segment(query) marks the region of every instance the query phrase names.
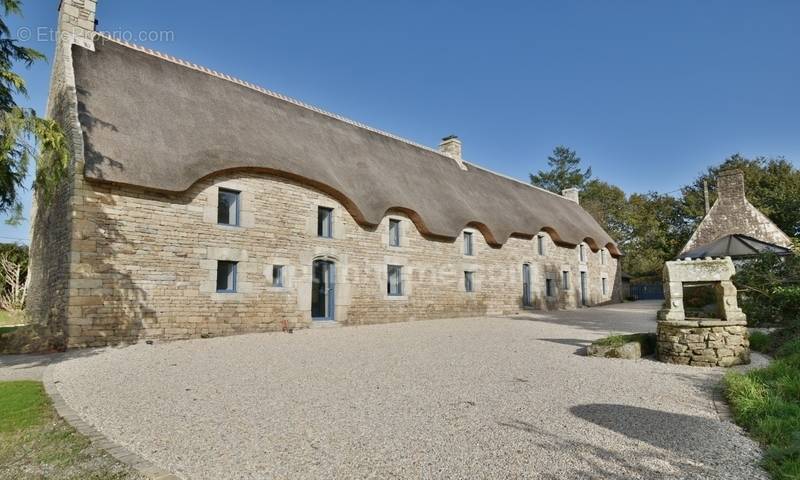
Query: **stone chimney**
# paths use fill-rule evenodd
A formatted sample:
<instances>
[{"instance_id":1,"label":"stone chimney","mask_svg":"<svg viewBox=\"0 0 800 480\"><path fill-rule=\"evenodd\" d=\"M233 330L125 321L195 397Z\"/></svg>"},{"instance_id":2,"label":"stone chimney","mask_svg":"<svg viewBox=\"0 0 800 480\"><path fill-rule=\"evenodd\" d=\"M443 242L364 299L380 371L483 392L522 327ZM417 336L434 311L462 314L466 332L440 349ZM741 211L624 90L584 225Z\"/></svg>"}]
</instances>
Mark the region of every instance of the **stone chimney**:
<instances>
[{"instance_id":1,"label":"stone chimney","mask_svg":"<svg viewBox=\"0 0 800 480\"><path fill-rule=\"evenodd\" d=\"M723 171L719 175L717 181L718 196L720 201L726 203L742 203L746 202L744 178L743 171L736 169Z\"/></svg>"},{"instance_id":2,"label":"stone chimney","mask_svg":"<svg viewBox=\"0 0 800 480\"><path fill-rule=\"evenodd\" d=\"M578 204L580 204L579 195L580 190L577 188L569 188L562 191L562 196L565 198Z\"/></svg>"},{"instance_id":3,"label":"stone chimney","mask_svg":"<svg viewBox=\"0 0 800 480\"><path fill-rule=\"evenodd\" d=\"M466 166L463 164L462 155L462 144L458 137L453 134L442 139L442 141L439 146L439 152L455 160L462 170L466 170Z\"/></svg>"},{"instance_id":4,"label":"stone chimney","mask_svg":"<svg viewBox=\"0 0 800 480\"><path fill-rule=\"evenodd\" d=\"M87 49L94 50L94 37L96 16L97 0L61 0L59 6L58 36L59 40L77 44Z\"/></svg>"}]
</instances>

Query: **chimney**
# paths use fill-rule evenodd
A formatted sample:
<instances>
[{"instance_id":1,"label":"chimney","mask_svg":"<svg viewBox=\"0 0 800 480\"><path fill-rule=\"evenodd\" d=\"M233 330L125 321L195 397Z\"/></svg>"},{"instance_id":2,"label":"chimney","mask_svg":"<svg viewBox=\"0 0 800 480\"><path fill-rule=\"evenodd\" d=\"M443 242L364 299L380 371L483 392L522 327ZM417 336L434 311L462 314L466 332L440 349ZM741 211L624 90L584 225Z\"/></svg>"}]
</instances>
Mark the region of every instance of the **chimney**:
<instances>
[{"instance_id":1,"label":"chimney","mask_svg":"<svg viewBox=\"0 0 800 480\"><path fill-rule=\"evenodd\" d=\"M456 135L450 135L442 139L442 140L439 146L439 152L444 155L454 159L462 170L467 170L467 169L462 160L462 144Z\"/></svg>"},{"instance_id":2,"label":"chimney","mask_svg":"<svg viewBox=\"0 0 800 480\"><path fill-rule=\"evenodd\" d=\"M722 171L717 178L717 188L719 200L723 202L746 202L744 179L743 171L737 169Z\"/></svg>"},{"instance_id":3,"label":"chimney","mask_svg":"<svg viewBox=\"0 0 800 480\"><path fill-rule=\"evenodd\" d=\"M562 191L562 196L565 198L578 204L580 204L579 195L580 190L577 188L569 188Z\"/></svg>"},{"instance_id":4,"label":"chimney","mask_svg":"<svg viewBox=\"0 0 800 480\"><path fill-rule=\"evenodd\" d=\"M59 40L77 44L87 49L94 50L94 36L96 20L96 16L97 0L61 0L59 6L59 20L58 25L59 31L58 36Z\"/></svg>"}]
</instances>

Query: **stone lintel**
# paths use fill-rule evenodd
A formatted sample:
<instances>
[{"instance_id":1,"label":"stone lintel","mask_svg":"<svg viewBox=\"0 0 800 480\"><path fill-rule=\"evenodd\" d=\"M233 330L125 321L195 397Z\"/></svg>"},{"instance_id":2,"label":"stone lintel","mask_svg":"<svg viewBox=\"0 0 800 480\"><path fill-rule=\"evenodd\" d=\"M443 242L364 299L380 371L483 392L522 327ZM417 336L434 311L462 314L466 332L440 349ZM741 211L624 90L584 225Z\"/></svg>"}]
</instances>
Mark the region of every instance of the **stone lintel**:
<instances>
[{"instance_id":1,"label":"stone lintel","mask_svg":"<svg viewBox=\"0 0 800 480\"><path fill-rule=\"evenodd\" d=\"M659 320L657 324L666 326L682 328L705 327L713 327L720 326L724 327L741 326L747 326L747 320L735 320L713 319L687 319L685 320Z\"/></svg>"}]
</instances>

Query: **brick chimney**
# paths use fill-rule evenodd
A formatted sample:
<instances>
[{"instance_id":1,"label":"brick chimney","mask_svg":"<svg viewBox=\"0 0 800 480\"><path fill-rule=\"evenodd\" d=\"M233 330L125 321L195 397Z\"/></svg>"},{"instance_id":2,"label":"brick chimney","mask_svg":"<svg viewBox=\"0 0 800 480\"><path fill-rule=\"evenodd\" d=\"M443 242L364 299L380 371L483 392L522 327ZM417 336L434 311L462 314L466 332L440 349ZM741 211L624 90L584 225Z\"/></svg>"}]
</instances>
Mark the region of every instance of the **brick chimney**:
<instances>
[{"instance_id":1,"label":"brick chimney","mask_svg":"<svg viewBox=\"0 0 800 480\"><path fill-rule=\"evenodd\" d=\"M562 191L562 196L565 198L578 204L580 204L579 195L580 190L577 188L569 188Z\"/></svg>"},{"instance_id":2,"label":"brick chimney","mask_svg":"<svg viewBox=\"0 0 800 480\"><path fill-rule=\"evenodd\" d=\"M97 0L61 0L59 7L59 19L58 26L59 32L58 36L59 40L77 44L94 51L94 40Z\"/></svg>"},{"instance_id":3,"label":"brick chimney","mask_svg":"<svg viewBox=\"0 0 800 480\"><path fill-rule=\"evenodd\" d=\"M455 160L462 170L466 170L466 166L463 164L462 155L462 144L458 137L453 134L442 139L442 141L439 146L439 152Z\"/></svg>"},{"instance_id":4,"label":"brick chimney","mask_svg":"<svg viewBox=\"0 0 800 480\"><path fill-rule=\"evenodd\" d=\"M743 171L736 169L722 171L717 178L717 192L720 201L726 203L742 203L746 202L744 178Z\"/></svg>"}]
</instances>

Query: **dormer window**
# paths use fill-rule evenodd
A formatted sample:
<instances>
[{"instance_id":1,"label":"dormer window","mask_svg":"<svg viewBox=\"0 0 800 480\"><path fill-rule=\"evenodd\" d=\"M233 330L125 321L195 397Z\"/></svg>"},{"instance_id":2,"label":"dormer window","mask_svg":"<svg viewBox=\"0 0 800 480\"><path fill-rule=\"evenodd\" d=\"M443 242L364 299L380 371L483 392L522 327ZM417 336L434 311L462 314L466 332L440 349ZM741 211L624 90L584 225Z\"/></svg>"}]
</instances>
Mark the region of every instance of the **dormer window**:
<instances>
[{"instance_id":1,"label":"dormer window","mask_svg":"<svg viewBox=\"0 0 800 480\"><path fill-rule=\"evenodd\" d=\"M474 256L473 236L473 232L464 232L463 236L464 248L464 252L463 250L464 255L469 256Z\"/></svg>"},{"instance_id":2,"label":"dormer window","mask_svg":"<svg viewBox=\"0 0 800 480\"><path fill-rule=\"evenodd\" d=\"M333 209L325 207L318 207L318 219L317 223L318 231L318 236L322 238L333 238Z\"/></svg>"},{"instance_id":3,"label":"dormer window","mask_svg":"<svg viewBox=\"0 0 800 480\"><path fill-rule=\"evenodd\" d=\"M220 188L218 192L218 225L239 226L240 208L240 192L232 190Z\"/></svg>"},{"instance_id":4,"label":"dormer window","mask_svg":"<svg viewBox=\"0 0 800 480\"><path fill-rule=\"evenodd\" d=\"M400 247L400 220L394 219L389 219L389 246L396 247Z\"/></svg>"}]
</instances>

